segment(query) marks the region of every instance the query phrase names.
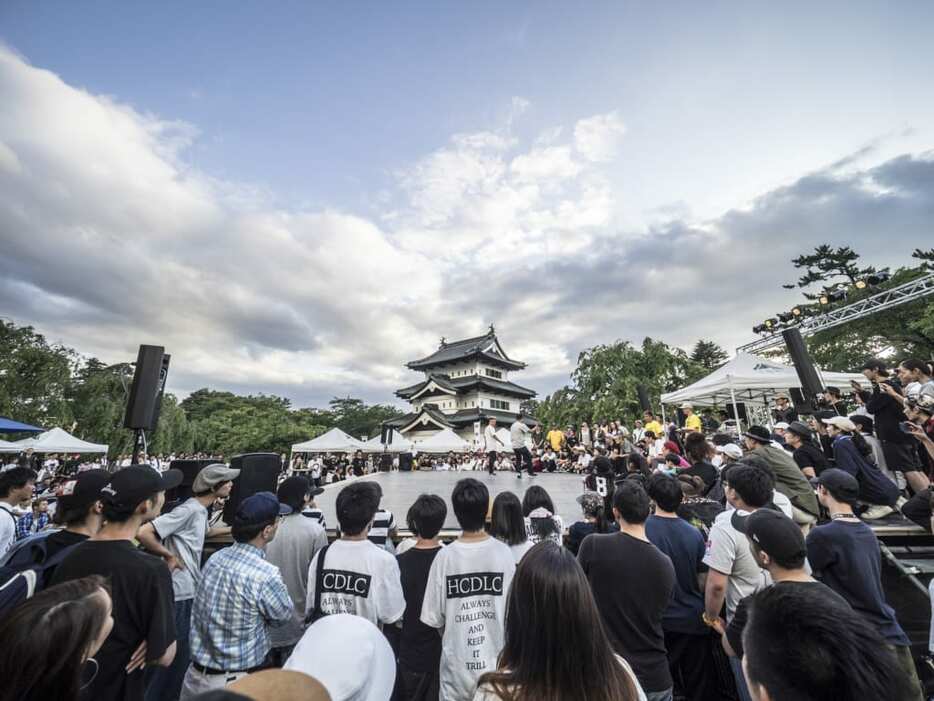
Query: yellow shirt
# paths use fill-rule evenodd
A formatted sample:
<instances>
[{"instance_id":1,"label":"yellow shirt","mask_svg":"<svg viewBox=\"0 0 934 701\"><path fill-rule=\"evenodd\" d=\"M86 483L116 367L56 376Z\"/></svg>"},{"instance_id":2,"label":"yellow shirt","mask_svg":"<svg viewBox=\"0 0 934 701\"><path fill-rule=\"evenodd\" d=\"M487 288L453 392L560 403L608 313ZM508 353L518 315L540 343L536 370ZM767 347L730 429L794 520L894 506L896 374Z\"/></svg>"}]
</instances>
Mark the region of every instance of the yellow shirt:
<instances>
[{"instance_id":1,"label":"yellow shirt","mask_svg":"<svg viewBox=\"0 0 934 701\"><path fill-rule=\"evenodd\" d=\"M695 414L690 414L692 415L686 417L685 422L684 428L690 431L702 432L702 425L701 420L699 416Z\"/></svg>"},{"instance_id":2,"label":"yellow shirt","mask_svg":"<svg viewBox=\"0 0 934 701\"><path fill-rule=\"evenodd\" d=\"M657 438L665 435L662 425L658 421L654 420L645 424L644 429L647 431L651 431Z\"/></svg>"},{"instance_id":3,"label":"yellow shirt","mask_svg":"<svg viewBox=\"0 0 934 701\"><path fill-rule=\"evenodd\" d=\"M547 435L547 439L551 445L552 449L556 451L559 451L564 440L564 433L559 430L551 430Z\"/></svg>"}]
</instances>

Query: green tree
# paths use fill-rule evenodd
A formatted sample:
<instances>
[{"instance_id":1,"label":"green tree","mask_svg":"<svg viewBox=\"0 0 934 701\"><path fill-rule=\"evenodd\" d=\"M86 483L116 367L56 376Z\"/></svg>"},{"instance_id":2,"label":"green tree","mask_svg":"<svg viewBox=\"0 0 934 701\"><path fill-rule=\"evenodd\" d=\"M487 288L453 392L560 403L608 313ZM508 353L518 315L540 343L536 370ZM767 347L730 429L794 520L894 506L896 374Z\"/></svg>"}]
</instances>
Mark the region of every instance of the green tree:
<instances>
[{"instance_id":1,"label":"green tree","mask_svg":"<svg viewBox=\"0 0 934 701\"><path fill-rule=\"evenodd\" d=\"M701 339L696 342L691 353L690 357L692 361L708 371L714 370L728 360L729 356L723 348L714 342L707 340Z\"/></svg>"}]
</instances>

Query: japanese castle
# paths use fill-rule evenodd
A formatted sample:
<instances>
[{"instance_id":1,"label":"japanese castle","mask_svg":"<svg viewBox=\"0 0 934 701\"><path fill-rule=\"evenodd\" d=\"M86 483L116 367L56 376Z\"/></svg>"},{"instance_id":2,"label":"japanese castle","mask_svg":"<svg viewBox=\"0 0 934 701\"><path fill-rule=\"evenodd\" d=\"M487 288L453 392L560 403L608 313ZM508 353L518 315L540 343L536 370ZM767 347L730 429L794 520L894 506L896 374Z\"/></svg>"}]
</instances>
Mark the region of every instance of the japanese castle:
<instances>
[{"instance_id":1,"label":"japanese castle","mask_svg":"<svg viewBox=\"0 0 934 701\"><path fill-rule=\"evenodd\" d=\"M489 418L496 418L499 426L508 427L519 415L521 401L535 397L536 392L510 381L510 373L525 369L525 363L509 358L501 346L491 325L486 335L448 343L443 337L438 349L429 356L407 363L408 368L425 375L417 384L397 390L395 395L411 403L411 413L386 423L411 440L422 440L443 429L451 429L464 439L474 440ZM531 426L536 424L535 420L527 417L525 421Z\"/></svg>"}]
</instances>

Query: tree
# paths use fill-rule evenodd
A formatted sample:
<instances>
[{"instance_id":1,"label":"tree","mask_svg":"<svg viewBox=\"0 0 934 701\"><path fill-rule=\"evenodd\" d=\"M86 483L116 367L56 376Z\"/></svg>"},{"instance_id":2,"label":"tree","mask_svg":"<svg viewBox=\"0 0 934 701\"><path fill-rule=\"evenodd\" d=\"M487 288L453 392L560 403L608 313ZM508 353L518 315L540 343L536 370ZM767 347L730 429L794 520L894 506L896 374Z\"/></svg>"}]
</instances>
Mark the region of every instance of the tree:
<instances>
[{"instance_id":1,"label":"tree","mask_svg":"<svg viewBox=\"0 0 934 701\"><path fill-rule=\"evenodd\" d=\"M691 360L699 365L708 371L714 370L728 360L729 357L726 351L716 343L708 340L700 339L696 343L691 353Z\"/></svg>"}]
</instances>

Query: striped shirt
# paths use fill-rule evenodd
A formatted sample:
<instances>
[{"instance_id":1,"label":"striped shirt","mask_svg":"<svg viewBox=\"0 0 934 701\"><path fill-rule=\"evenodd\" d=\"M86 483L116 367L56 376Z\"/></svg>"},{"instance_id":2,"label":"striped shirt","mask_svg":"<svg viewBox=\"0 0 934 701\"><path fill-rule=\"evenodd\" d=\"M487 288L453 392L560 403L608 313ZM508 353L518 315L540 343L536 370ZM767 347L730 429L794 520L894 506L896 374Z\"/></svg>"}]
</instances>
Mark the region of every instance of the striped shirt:
<instances>
[{"instance_id":1,"label":"striped shirt","mask_svg":"<svg viewBox=\"0 0 934 701\"><path fill-rule=\"evenodd\" d=\"M324 514L320 508L307 508L302 511L303 515L316 521L321 527L325 529L327 528Z\"/></svg>"},{"instance_id":2,"label":"striped shirt","mask_svg":"<svg viewBox=\"0 0 934 701\"><path fill-rule=\"evenodd\" d=\"M227 671L245 671L263 663L271 647L267 626L281 625L293 618L294 605L278 568L266 561L265 552L248 543L236 543L215 553L205 565L193 604L190 636L192 660L204 666Z\"/></svg>"},{"instance_id":3,"label":"striped shirt","mask_svg":"<svg viewBox=\"0 0 934 701\"><path fill-rule=\"evenodd\" d=\"M395 528L395 524L393 514L389 511L380 508L374 516L373 524L368 534L368 538L371 542L380 547L385 548L390 531Z\"/></svg>"}]
</instances>

